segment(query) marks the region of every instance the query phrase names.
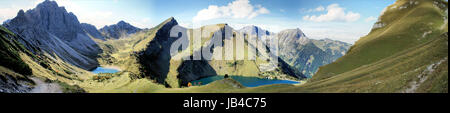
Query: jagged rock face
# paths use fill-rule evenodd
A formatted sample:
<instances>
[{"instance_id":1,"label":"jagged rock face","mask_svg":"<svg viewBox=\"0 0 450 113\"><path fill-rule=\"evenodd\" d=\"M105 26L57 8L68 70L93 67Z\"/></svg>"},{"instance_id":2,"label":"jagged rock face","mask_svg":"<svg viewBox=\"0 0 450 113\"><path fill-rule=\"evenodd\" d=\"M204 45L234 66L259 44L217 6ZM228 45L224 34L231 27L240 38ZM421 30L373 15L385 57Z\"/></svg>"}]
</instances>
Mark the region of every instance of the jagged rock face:
<instances>
[{"instance_id":1,"label":"jagged rock face","mask_svg":"<svg viewBox=\"0 0 450 113\"><path fill-rule=\"evenodd\" d=\"M279 49L280 57L298 70L305 75L311 78L319 68L321 66L331 63L340 57L344 55L351 45L343 42L326 39L318 40L310 39L299 29L292 29L288 30L281 31L278 35L279 41Z\"/></svg>"},{"instance_id":2,"label":"jagged rock face","mask_svg":"<svg viewBox=\"0 0 450 113\"><path fill-rule=\"evenodd\" d=\"M64 7L60 7L53 1L44 1L44 2L38 5L37 6L37 7L32 10L28 10L27 12L19 11L19 12L16 18L22 18L19 20L14 19L8 24L21 27L25 27L30 25L31 24L36 27L41 29L45 29L47 31L64 40L69 41L73 40L77 37L78 33L83 33L82 28L76 16L72 13L68 13Z\"/></svg>"},{"instance_id":3,"label":"jagged rock face","mask_svg":"<svg viewBox=\"0 0 450 113\"><path fill-rule=\"evenodd\" d=\"M91 37L103 40L106 40L102 35L97 29L94 25L89 24L85 23L81 23L81 25L86 33L88 33Z\"/></svg>"},{"instance_id":4,"label":"jagged rock face","mask_svg":"<svg viewBox=\"0 0 450 113\"><path fill-rule=\"evenodd\" d=\"M104 37L110 38L117 39L124 36L135 33L141 30L141 29L131 25L130 24L123 21L121 21L114 25L106 26L100 29L100 30Z\"/></svg>"},{"instance_id":5,"label":"jagged rock face","mask_svg":"<svg viewBox=\"0 0 450 113\"><path fill-rule=\"evenodd\" d=\"M98 66L96 59L97 56L101 51L100 47L93 41L85 31L75 15L72 13L68 13L64 7L59 7L56 2L46 0L35 8L27 11L20 10L17 16L4 25L9 29L15 33L25 37L18 41L22 43L31 51L33 47L38 47L51 55L55 55L67 62L84 69L90 70Z\"/></svg>"}]
</instances>

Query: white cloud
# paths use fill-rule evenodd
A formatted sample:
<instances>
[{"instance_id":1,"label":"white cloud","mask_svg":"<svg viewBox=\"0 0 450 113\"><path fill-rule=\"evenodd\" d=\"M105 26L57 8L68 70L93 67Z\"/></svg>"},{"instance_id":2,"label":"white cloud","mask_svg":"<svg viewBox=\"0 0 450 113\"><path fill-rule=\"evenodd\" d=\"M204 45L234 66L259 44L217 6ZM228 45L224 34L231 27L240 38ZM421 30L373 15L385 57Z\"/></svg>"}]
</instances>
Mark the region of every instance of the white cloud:
<instances>
[{"instance_id":1,"label":"white cloud","mask_svg":"<svg viewBox=\"0 0 450 113\"><path fill-rule=\"evenodd\" d=\"M9 7L7 8L0 8L0 21L2 22L13 17L18 13L16 12L20 9L11 8Z\"/></svg>"},{"instance_id":2,"label":"white cloud","mask_svg":"<svg viewBox=\"0 0 450 113\"><path fill-rule=\"evenodd\" d=\"M193 26L191 22L179 22L179 25L183 27L190 28L194 27Z\"/></svg>"},{"instance_id":3,"label":"white cloud","mask_svg":"<svg viewBox=\"0 0 450 113\"><path fill-rule=\"evenodd\" d=\"M80 22L84 23L88 23L93 25L97 27L98 29L106 25L109 25L117 23L117 22L121 20L116 20L114 17L115 14L113 12L109 11L104 11L96 10L98 11L93 11L90 9L84 8L82 5L84 4L77 4L72 0L53 0L57 2L58 6L63 7L65 7L68 12L73 12L77 17ZM44 1L45 0L38 0L36 1L41 1L37 3L40 3Z\"/></svg>"},{"instance_id":4,"label":"white cloud","mask_svg":"<svg viewBox=\"0 0 450 113\"><path fill-rule=\"evenodd\" d=\"M330 38L330 39L343 41L349 43L353 43L358 40L363 36L367 35L371 30L372 26L367 24L353 23L316 23L308 22L302 21L304 22L300 22L301 27L300 27L309 38L315 39L319 39Z\"/></svg>"},{"instance_id":5,"label":"white cloud","mask_svg":"<svg viewBox=\"0 0 450 113\"><path fill-rule=\"evenodd\" d=\"M208 20L222 18L227 18L242 19L246 18L247 19L251 19L261 14L266 14L270 13L270 11L264 7L260 6L262 5L257 5L253 6L250 2L249 0L237 0L232 2L225 6L210 5L207 9L203 9L199 11L195 17L192 20L196 22Z\"/></svg>"},{"instance_id":6,"label":"white cloud","mask_svg":"<svg viewBox=\"0 0 450 113\"><path fill-rule=\"evenodd\" d=\"M365 22L369 22L377 20L377 18L372 16L371 16L367 18L366 17Z\"/></svg>"},{"instance_id":7,"label":"white cloud","mask_svg":"<svg viewBox=\"0 0 450 113\"><path fill-rule=\"evenodd\" d=\"M306 12L318 12L326 10L325 9L325 7L321 6L318 7L314 9L310 9Z\"/></svg>"},{"instance_id":8,"label":"white cloud","mask_svg":"<svg viewBox=\"0 0 450 113\"><path fill-rule=\"evenodd\" d=\"M340 7L338 4L332 4L328 6L327 5L326 11L327 9L327 13L326 14L318 15L307 15L303 17L303 21L304 20L316 22L352 22L356 21L360 18L360 14L358 13L350 12L352 11L345 12L345 9Z\"/></svg>"}]
</instances>

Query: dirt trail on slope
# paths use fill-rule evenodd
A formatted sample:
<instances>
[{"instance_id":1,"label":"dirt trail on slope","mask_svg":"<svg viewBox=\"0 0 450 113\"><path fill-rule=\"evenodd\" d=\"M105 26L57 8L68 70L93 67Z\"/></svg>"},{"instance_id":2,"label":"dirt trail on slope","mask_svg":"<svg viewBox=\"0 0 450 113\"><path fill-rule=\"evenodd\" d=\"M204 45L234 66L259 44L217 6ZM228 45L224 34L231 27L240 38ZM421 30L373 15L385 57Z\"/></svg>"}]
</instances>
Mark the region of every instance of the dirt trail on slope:
<instances>
[{"instance_id":1,"label":"dirt trail on slope","mask_svg":"<svg viewBox=\"0 0 450 113\"><path fill-rule=\"evenodd\" d=\"M41 80L37 78L32 77L32 78L29 79L33 80L36 84L36 86L29 92L32 93L63 93L63 92L60 87L59 84L55 83L46 83Z\"/></svg>"}]
</instances>

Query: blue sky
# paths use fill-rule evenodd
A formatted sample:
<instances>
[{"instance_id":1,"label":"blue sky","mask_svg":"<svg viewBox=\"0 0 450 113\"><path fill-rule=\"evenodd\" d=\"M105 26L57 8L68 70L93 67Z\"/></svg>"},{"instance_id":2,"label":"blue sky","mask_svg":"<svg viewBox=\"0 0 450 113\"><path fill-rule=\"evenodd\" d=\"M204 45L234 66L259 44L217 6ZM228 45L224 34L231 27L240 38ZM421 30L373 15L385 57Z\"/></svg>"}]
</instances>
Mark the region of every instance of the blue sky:
<instances>
[{"instance_id":1,"label":"blue sky","mask_svg":"<svg viewBox=\"0 0 450 113\"><path fill-rule=\"evenodd\" d=\"M60 6L64 6L69 11L77 15L80 22L93 24L99 28L107 25L114 24L121 20L123 20L141 28L150 28L173 16L182 26L189 27L197 27L202 25L222 23L227 23L236 29L249 25L256 25L274 32L278 32L285 29L291 29L298 28L302 29L309 38L317 39L328 38L353 43L361 37L367 34L383 9L389 5L394 3L396 0L56 0ZM0 0L0 22L15 17L20 9L28 10L33 8L44 0Z\"/></svg>"}]
</instances>

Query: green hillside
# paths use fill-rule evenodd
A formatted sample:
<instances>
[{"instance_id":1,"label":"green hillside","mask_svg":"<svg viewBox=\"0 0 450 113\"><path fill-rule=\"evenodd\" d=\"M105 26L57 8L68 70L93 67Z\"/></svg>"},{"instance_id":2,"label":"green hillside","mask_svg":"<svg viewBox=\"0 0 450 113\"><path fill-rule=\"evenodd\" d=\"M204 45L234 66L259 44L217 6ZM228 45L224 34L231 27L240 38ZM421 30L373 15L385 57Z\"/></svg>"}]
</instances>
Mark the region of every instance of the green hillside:
<instances>
[{"instance_id":1,"label":"green hillside","mask_svg":"<svg viewBox=\"0 0 450 113\"><path fill-rule=\"evenodd\" d=\"M379 22L375 23L384 26L380 28L375 28L366 36L357 41L354 46L352 46L345 56L339 59L335 62L329 65L322 67L317 73L313 79L313 81L322 79L353 70L361 66L376 62L380 60L388 57L394 54L415 46L430 42L449 30L447 28L443 29L441 27L444 23L443 18L445 14L444 10L447 9L447 3L440 0L431 1L431 0L418 1L417 6L414 0L400 0L388 7L384 14L379 17ZM440 1L439 4L445 4L445 7L437 7L434 4L435 1ZM408 7L403 9L399 7Z\"/></svg>"}]
</instances>

